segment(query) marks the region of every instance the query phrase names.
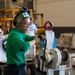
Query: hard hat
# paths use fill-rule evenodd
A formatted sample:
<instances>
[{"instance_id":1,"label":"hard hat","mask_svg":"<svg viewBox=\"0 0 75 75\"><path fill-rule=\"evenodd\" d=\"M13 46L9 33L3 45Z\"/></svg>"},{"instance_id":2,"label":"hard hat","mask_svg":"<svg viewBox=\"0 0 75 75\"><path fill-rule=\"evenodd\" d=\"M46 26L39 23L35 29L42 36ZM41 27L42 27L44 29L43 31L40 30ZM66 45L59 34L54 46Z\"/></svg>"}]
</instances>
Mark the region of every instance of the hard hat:
<instances>
[{"instance_id":1,"label":"hard hat","mask_svg":"<svg viewBox=\"0 0 75 75\"><path fill-rule=\"evenodd\" d=\"M24 6L24 8L23 6L15 16L13 22L14 26L19 26L21 22L24 18L30 18L30 12L27 7Z\"/></svg>"}]
</instances>

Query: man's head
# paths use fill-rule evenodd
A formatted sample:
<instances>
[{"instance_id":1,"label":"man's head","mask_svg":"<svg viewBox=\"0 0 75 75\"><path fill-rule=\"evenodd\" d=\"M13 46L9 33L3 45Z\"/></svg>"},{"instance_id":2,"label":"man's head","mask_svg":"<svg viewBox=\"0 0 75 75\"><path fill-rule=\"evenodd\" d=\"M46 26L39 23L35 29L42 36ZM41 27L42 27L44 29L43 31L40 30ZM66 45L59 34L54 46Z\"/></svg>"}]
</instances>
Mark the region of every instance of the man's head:
<instances>
[{"instance_id":1,"label":"man's head","mask_svg":"<svg viewBox=\"0 0 75 75\"><path fill-rule=\"evenodd\" d=\"M33 24L34 18L30 18L30 24Z\"/></svg>"},{"instance_id":2,"label":"man's head","mask_svg":"<svg viewBox=\"0 0 75 75\"><path fill-rule=\"evenodd\" d=\"M24 32L26 31L30 23L30 15L29 11L26 7L22 7L19 12L18 12L14 18L13 23L15 27Z\"/></svg>"}]
</instances>

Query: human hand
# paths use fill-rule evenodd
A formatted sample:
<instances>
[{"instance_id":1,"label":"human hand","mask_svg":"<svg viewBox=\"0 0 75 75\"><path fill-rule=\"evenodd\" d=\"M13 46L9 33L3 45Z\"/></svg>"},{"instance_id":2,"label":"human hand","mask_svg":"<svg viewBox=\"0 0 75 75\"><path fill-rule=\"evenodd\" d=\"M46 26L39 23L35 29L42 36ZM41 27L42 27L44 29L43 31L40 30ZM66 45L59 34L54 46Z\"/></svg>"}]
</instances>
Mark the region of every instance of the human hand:
<instances>
[{"instance_id":1,"label":"human hand","mask_svg":"<svg viewBox=\"0 0 75 75\"><path fill-rule=\"evenodd\" d=\"M40 38L37 37L35 38L36 44L40 43Z\"/></svg>"},{"instance_id":2,"label":"human hand","mask_svg":"<svg viewBox=\"0 0 75 75\"><path fill-rule=\"evenodd\" d=\"M39 33L38 38L40 38L40 40L46 40L46 39L45 35L41 34L40 35Z\"/></svg>"},{"instance_id":3,"label":"human hand","mask_svg":"<svg viewBox=\"0 0 75 75\"><path fill-rule=\"evenodd\" d=\"M34 40L30 41L30 46L32 47L36 42L37 41Z\"/></svg>"}]
</instances>

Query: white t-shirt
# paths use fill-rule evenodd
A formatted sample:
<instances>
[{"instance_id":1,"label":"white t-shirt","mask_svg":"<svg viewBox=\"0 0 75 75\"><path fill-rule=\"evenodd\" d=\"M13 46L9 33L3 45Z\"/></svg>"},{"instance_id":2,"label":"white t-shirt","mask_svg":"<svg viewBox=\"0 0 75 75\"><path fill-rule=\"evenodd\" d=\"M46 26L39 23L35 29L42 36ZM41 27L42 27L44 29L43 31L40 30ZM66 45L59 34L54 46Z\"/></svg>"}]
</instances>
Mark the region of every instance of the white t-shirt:
<instances>
[{"instance_id":1,"label":"white t-shirt","mask_svg":"<svg viewBox=\"0 0 75 75\"><path fill-rule=\"evenodd\" d=\"M27 31L27 34L31 36L34 36L35 35L35 31L37 31L37 28L35 24L31 24L33 25L30 25Z\"/></svg>"},{"instance_id":2,"label":"white t-shirt","mask_svg":"<svg viewBox=\"0 0 75 75\"><path fill-rule=\"evenodd\" d=\"M30 25L26 33L31 36L35 36L35 31L37 31L37 28L35 24L31 24L33 25ZM35 57L36 53L36 46L35 45L31 47L31 49L26 52L26 55L33 55L33 53Z\"/></svg>"}]
</instances>

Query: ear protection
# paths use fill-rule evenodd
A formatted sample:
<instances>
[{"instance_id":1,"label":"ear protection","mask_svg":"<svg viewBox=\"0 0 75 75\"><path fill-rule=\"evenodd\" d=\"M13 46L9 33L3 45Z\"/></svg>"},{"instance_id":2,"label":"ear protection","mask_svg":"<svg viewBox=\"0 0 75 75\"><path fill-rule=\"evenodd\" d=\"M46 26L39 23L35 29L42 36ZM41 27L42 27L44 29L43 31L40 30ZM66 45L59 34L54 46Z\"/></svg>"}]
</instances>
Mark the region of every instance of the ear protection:
<instances>
[{"instance_id":1,"label":"ear protection","mask_svg":"<svg viewBox=\"0 0 75 75\"><path fill-rule=\"evenodd\" d=\"M20 25L20 21L17 20L19 19L17 19L19 15L19 14L18 12L14 18L13 23L13 25L16 27Z\"/></svg>"},{"instance_id":2,"label":"ear protection","mask_svg":"<svg viewBox=\"0 0 75 75\"><path fill-rule=\"evenodd\" d=\"M29 16L30 14L30 12L27 7L22 7L16 15L13 20L13 23L15 27L19 26L21 23L22 22L18 20L18 16L19 17L21 13L25 13L26 12Z\"/></svg>"}]
</instances>

